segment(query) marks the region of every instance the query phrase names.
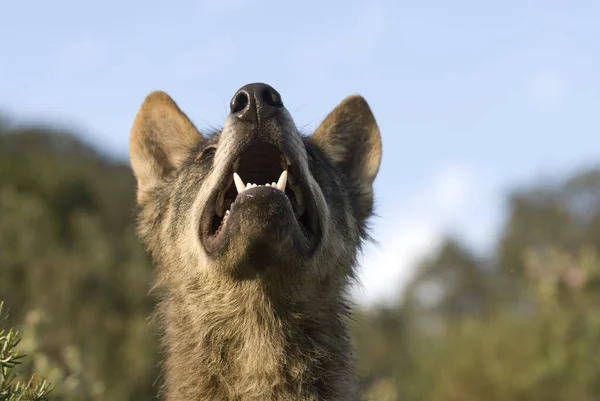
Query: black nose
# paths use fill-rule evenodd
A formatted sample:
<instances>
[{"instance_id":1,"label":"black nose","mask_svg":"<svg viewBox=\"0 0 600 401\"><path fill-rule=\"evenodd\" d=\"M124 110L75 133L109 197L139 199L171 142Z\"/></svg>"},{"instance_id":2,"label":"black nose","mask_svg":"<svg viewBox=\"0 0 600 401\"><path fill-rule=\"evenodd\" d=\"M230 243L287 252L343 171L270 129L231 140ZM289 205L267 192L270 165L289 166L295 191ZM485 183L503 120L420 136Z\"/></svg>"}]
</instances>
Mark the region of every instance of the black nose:
<instances>
[{"instance_id":1,"label":"black nose","mask_svg":"<svg viewBox=\"0 0 600 401\"><path fill-rule=\"evenodd\" d=\"M239 89L232 99L230 105L231 113L241 120L259 122L264 121L274 116L284 107L279 93L275 89L268 85L263 83L253 83L246 85Z\"/></svg>"}]
</instances>

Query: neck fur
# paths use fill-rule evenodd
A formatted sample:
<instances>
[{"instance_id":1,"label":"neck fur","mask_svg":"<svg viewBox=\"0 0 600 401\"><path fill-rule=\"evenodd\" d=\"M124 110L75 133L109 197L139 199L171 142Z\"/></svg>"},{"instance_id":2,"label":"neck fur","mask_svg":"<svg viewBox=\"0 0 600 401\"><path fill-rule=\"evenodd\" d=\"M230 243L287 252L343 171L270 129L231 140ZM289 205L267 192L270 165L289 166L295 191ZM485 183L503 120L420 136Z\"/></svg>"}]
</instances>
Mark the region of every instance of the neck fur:
<instances>
[{"instance_id":1,"label":"neck fur","mask_svg":"<svg viewBox=\"0 0 600 401\"><path fill-rule=\"evenodd\" d=\"M225 283L212 280L193 282L197 284L170 285L159 310L164 327L164 344L167 355L165 362L165 393L167 401L224 400L248 401L252 400L309 401L358 400L357 389L346 323L347 308L339 294L329 295L324 291L301 301L292 301L270 295L258 280Z\"/></svg>"}]
</instances>

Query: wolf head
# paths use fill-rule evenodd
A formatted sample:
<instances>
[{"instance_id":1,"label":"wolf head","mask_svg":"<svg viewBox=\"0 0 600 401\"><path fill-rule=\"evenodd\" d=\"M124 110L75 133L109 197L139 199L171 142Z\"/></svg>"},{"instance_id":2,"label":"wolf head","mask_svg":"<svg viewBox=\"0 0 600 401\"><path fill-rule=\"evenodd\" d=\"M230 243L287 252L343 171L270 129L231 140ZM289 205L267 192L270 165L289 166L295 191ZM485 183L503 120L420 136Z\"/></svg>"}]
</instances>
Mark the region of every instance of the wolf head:
<instances>
[{"instance_id":1,"label":"wolf head","mask_svg":"<svg viewBox=\"0 0 600 401\"><path fill-rule=\"evenodd\" d=\"M168 95L162 92L154 92L147 97L136 118L131 135L131 162L138 184L137 198L140 208L139 231L160 267L161 277L172 284L213 278L219 281L241 282L258 281L270 291L288 297L310 293L309 288L343 289L353 277L357 253L366 235L366 223L373 209L373 183L379 168L382 149L379 129L367 102L360 96L349 97L332 111L312 136L301 136L277 91L268 85L257 83L244 86L234 95L230 105L231 111L221 131L202 135Z\"/></svg>"}]
</instances>

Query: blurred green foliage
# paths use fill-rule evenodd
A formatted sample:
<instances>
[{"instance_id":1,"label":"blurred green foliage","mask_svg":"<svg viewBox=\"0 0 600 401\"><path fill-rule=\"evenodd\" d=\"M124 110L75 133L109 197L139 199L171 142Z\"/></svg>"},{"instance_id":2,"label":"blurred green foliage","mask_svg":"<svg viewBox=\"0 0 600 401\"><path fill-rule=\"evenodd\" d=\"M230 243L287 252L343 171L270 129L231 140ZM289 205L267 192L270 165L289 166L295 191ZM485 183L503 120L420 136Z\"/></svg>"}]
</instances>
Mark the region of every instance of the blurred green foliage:
<instances>
[{"instance_id":1,"label":"blurred green foliage","mask_svg":"<svg viewBox=\"0 0 600 401\"><path fill-rule=\"evenodd\" d=\"M600 208L600 169L591 168L563 181L549 182L516 191L509 197L506 221L492 254L484 257L473 254L456 239L448 238L436 252L419 265L416 274L397 305L363 312L356 328L357 361L367 390L372 400L441 401L536 401L600 400Z\"/></svg>"},{"instance_id":2,"label":"blurred green foliage","mask_svg":"<svg viewBox=\"0 0 600 401\"><path fill-rule=\"evenodd\" d=\"M600 400L600 192L600 169L589 169L563 181L519 189L508 197L505 225L499 234L491 255L476 255L455 238L448 238L435 253L421 263L398 304L357 311L354 328L358 364L365 391L373 401L572 401ZM160 360L155 326L150 321L155 300L149 292L154 271L134 232L134 180L128 164L102 156L70 135L40 127L20 127L0 122L0 297L12 312L7 324L20 329L19 353L30 355L18 369L23 378L36 374L53 383L52 400L154 400Z\"/></svg>"},{"instance_id":3,"label":"blurred green foliage","mask_svg":"<svg viewBox=\"0 0 600 401\"><path fill-rule=\"evenodd\" d=\"M130 400L155 398L154 383L158 376L158 358L155 328L149 324L154 301L149 294L153 273L148 256L136 237L134 229L134 180L128 165L104 158L68 134L32 127L12 127L5 123L0 129L0 297L11 311L9 324L22 327L24 353L32 354L33 362L27 367L54 383L53 400Z\"/></svg>"},{"instance_id":4,"label":"blurred green foliage","mask_svg":"<svg viewBox=\"0 0 600 401\"><path fill-rule=\"evenodd\" d=\"M0 401L46 401L52 389L46 379L39 379L32 375L27 381L21 381L17 379L16 368L23 363L25 355L19 353L17 347L21 340L19 332L13 329L7 329L0 326ZM7 317L3 309L3 302L0 302L0 324L4 324Z\"/></svg>"}]
</instances>

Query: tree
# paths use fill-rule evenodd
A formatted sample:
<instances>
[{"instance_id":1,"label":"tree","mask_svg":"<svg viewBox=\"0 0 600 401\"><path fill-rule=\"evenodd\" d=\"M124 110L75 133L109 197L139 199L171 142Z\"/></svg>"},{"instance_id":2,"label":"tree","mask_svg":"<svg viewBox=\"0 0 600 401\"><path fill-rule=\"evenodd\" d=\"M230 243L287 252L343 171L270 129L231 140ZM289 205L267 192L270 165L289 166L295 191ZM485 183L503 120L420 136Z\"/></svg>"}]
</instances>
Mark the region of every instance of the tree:
<instances>
[{"instance_id":1,"label":"tree","mask_svg":"<svg viewBox=\"0 0 600 401\"><path fill-rule=\"evenodd\" d=\"M155 328L149 323L155 299L148 295L154 274L149 258L135 235L134 220L135 215L134 180L128 164L101 155L68 133L37 127L19 127L7 123L0 127L0 275L0 295L11 307L10 325L19 326L30 316L39 316L38 334L29 350L32 355L29 363L23 365L23 370L38 371L57 385L52 398L59 400L125 399L130 400L153 398L157 392L155 385L158 375L158 343Z\"/></svg>"},{"instance_id":2,"label":"tree","mask_svg":"<svg viewBox=\"0 0 600 401\"><path fill-rule=\"evenodd\" d=\"M479 260L465 247L456 240L448 239L442 243L436 254L426 259L418 266L416 274L407 288L404 299L405 305L420 317L435 315L451 319L473 314L484 315L491 307L493 301L494 291L491 271L485 267L485 260Z\"/></svg>"},{"instance_id":3,"label":"tree","mask_svg":"<svg viewBox=\"0 0 600 401\"><path fill-rule=\"evenodd\" d=\"M600 249L600 169L595 168L577 173L562 182L549 183L514 192L509 199L509 215L498 248L497 255L499 268L514 278L522 278L524 263L522 256L526 247L541 249L557 246L573 251L583 245L592 245Z\"/></svg>"}]
</instances>

